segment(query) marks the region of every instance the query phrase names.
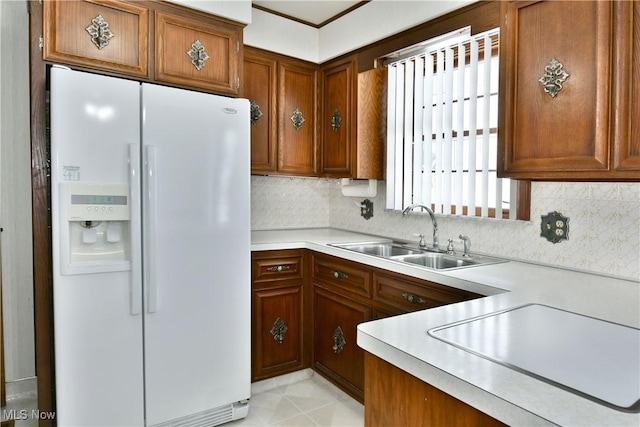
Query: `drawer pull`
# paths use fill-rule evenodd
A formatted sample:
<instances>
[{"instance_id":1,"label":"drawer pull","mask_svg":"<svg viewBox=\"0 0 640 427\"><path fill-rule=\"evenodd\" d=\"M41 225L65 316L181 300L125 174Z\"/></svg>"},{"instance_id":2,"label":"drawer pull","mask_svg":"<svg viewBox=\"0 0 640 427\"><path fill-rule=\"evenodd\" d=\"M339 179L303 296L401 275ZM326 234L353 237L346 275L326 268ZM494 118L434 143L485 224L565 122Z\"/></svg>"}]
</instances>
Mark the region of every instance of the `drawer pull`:
<instances>
[{"instance_id":1,"label":"drawer pull","mask_svg":"<svg viewBox=\"0 0 640 427\"><path fill-rule=\"evenodd\" d=\"M279 266L275 266L269 267L268 266L267 271L272 272L280 272L285 271L290 269L290 266L286 265L277 265Z\"/></svg>"},{"instance_id":2,"label":"drawer pull","mask_svg":"<svg viewBox=\"0 0 640 427\"><path fill-rule=\"evenodd\" d=\"M270 331L274 339L278 344L282 344L284 337L284 335L288 329L284 321L279 317L277 317Z\"/></svg>"},{"instance_id":3,"label":"drawer pull","mask_svg":"<svg viewBox=\"0 0 640 427\"><path fill-rule=\"evenodd\" d=\"M402 296L404 298L411 303L416 304L426 304L427 300L418 296L411 294L407 293L403 293Z\"/></svg>"},{"instance_id":4,"label":"drawer pull","mask_svg":"<svg viewBox=\"0 0 640 427\"><path fill-rule=\"evenodd\" d=\"M349 276L346 274L339 271L333 271L333 276L337 279L348 279Z\"/></svg>"},{"instance_id":5,"label":"drawer pull","mask_svg":"<svg viewBox=\"0 0 640 427\"><path fill-rule=\"evenodd\" d=\"M344 349L346 343L343 332L340 326L338 326L334 332L333 337L334 342L334 346L332 347L333 351L337 354L341 353Z\"/></svg>"}]
</instances>

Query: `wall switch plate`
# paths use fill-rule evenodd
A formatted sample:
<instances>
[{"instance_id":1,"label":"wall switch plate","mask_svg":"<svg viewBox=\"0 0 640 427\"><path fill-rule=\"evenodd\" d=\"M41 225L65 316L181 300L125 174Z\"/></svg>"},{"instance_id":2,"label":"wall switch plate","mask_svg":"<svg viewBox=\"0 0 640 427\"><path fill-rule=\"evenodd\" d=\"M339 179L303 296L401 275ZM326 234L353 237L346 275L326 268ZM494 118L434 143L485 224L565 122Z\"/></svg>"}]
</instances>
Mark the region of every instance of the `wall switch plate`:
<instances>
[{"instance_id":1,"label":"wall switch plate","mask_svg":"<svg viewBox=\"0 0 640 427\"><path fill-rule=\"evenodd\" d=\"M563 240L568 240L569 236L569 218L564 216L556 211L555 211L541 217L541 237L545 237L549 241L555 244Z\"/></svg>"}]
</instances>

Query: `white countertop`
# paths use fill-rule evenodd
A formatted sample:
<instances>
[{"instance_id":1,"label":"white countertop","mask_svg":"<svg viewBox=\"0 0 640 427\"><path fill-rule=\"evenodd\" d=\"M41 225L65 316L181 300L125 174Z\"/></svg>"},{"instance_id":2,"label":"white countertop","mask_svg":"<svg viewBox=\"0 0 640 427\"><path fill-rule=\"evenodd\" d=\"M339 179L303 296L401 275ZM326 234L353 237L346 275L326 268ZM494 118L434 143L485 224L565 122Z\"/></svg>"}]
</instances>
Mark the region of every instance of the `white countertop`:
<instances>
[{"instance_id":1,"label":"white countertop","mask_svg":"<svg viewBox=\"0 0 640 427\"><path fill-rule=\"evenodd\" d=\"M640 426L640 414L618 411L446 343L427 334L427 330L455 322L528 304L537 303L640 329L640 282L613 278L514 261L445 271L433 271L334 247L327 244L369 241L385 241L381 237L327 228L265 231L252 231L252 251L305 248L455 287L483 294L488 297L364 323L359 326L357 345L449 394L510 425Z\"/></svg>"}]
</instances>

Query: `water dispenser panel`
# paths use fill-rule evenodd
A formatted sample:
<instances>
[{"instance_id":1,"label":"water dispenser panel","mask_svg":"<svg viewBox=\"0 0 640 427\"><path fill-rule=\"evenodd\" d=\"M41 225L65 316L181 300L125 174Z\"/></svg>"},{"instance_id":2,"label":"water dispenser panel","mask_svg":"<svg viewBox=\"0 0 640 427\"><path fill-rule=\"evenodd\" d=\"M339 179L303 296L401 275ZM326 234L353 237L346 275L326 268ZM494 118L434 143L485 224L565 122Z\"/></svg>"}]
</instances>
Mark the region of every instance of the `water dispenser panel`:
<instances>
[{"instance_id":1,"label":"water dispenser panel","mask_svg":"<svg viewBox=\"0 0 640 427\"><path fill-rule=\"evenodd\" d=\"M69 221L124 221L129 220L130 216L129 201L129 185L65 183L67 199L67 212Z\"/></svg>"}]
</instances>

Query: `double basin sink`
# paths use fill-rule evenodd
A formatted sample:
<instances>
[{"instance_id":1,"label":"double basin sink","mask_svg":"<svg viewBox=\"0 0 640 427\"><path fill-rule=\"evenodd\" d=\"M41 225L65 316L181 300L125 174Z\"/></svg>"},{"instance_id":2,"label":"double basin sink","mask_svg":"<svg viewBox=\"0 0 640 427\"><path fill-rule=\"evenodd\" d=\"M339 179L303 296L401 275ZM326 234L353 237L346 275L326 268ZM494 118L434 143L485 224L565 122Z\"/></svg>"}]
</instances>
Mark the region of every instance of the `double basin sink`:
<instances>
[{"instance_id":1,"label":"double basin sink","mask_svg":"<svg viewBox=\"0 0 640 427\"><path fill-rule=\"evenodd\" d=\"M331 244L331 246L337 247L368 255L380 257L435 270L443 270L483 265L504 262L505 260L472 254L468 257L444 252L429 248L421 248L397 242L375 243L377 242L365 242L363 243Z\"/></svg>"}]
</instances>

